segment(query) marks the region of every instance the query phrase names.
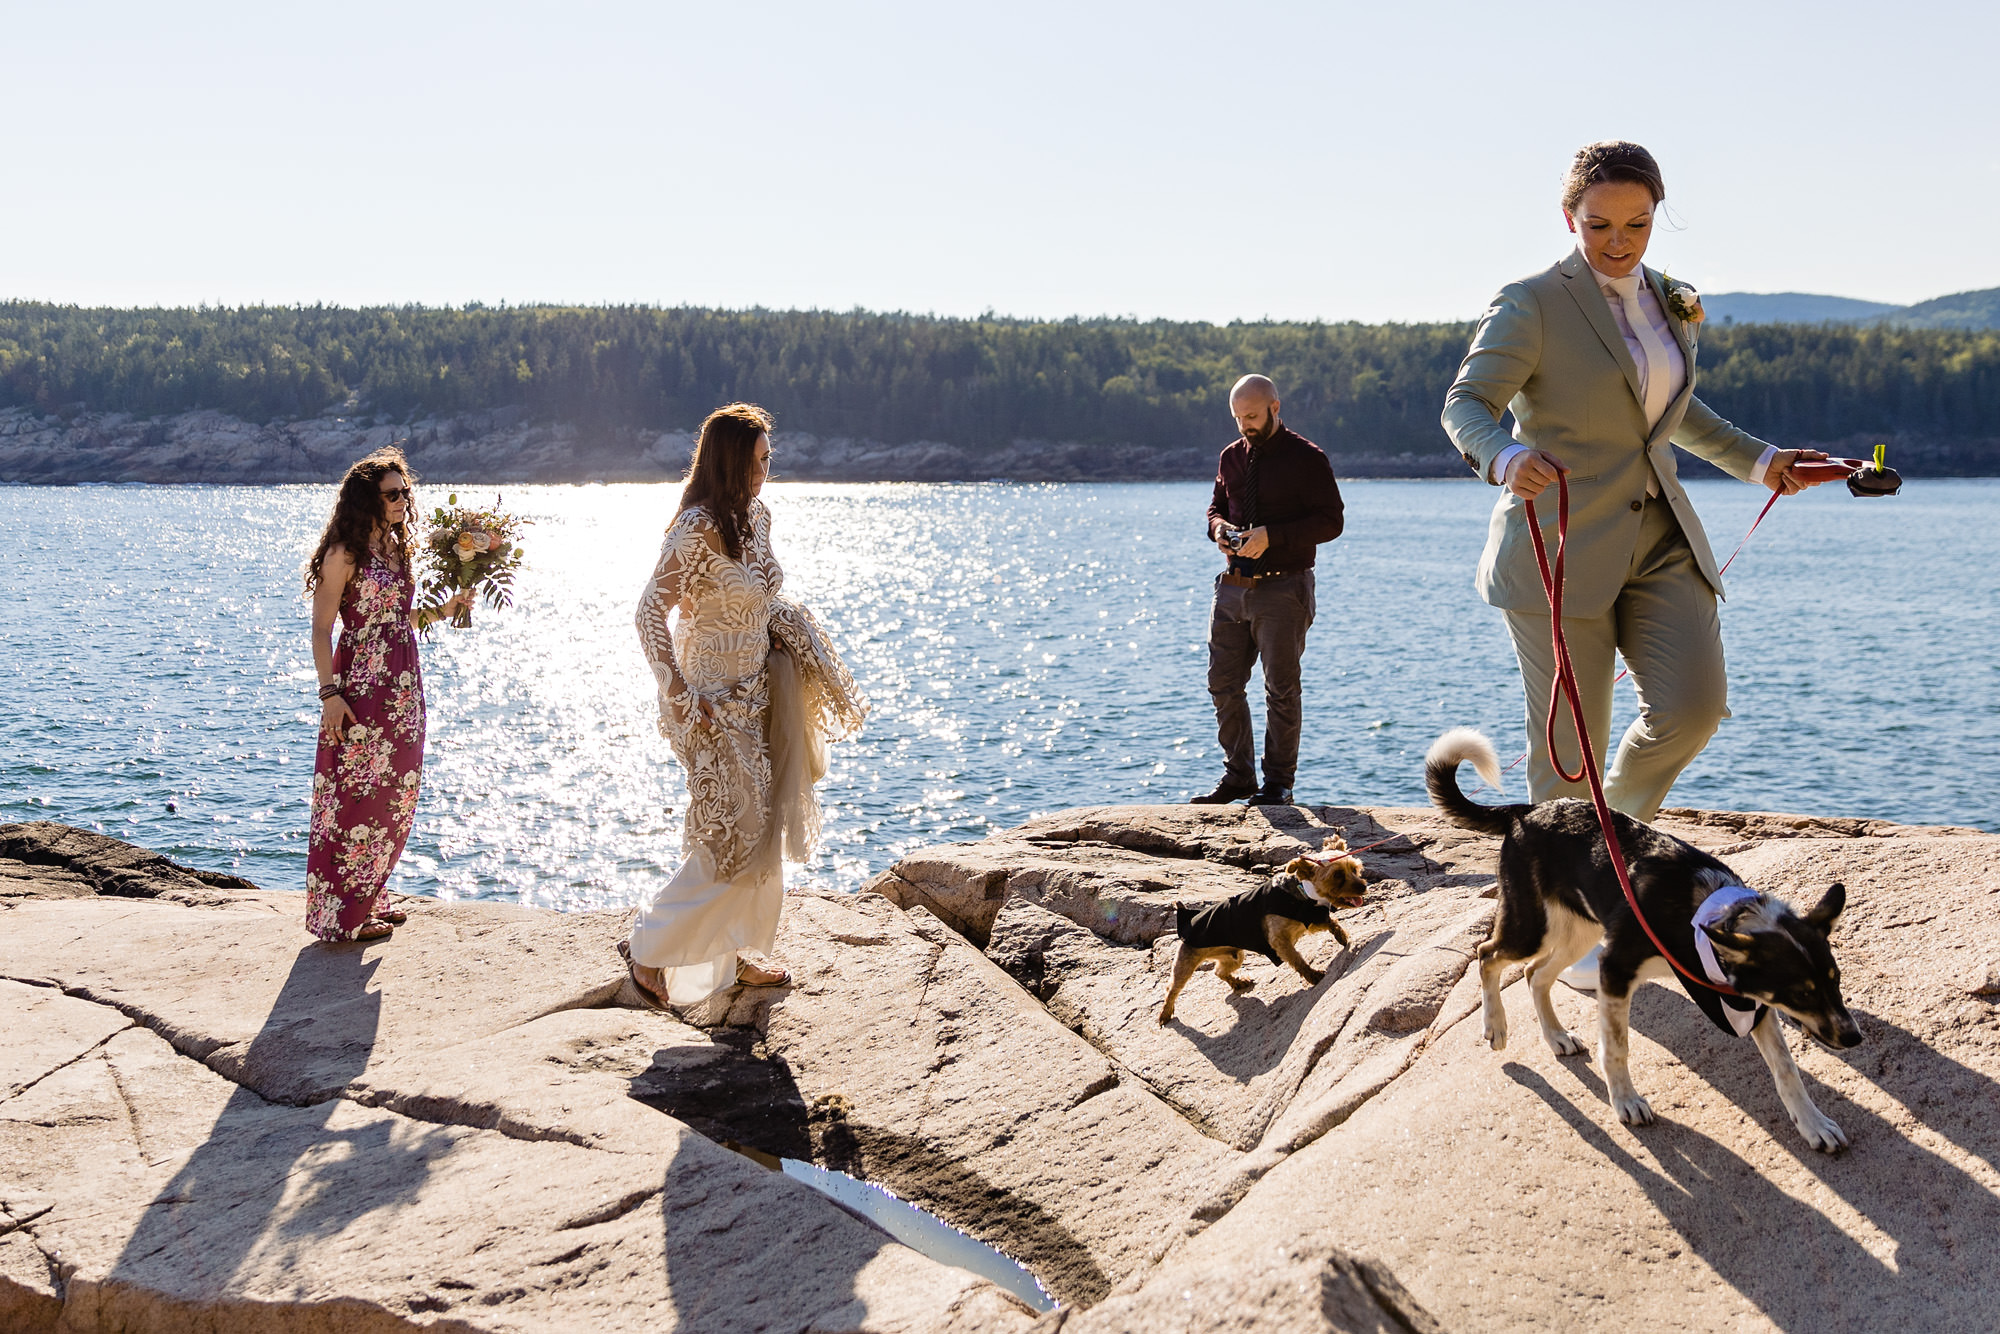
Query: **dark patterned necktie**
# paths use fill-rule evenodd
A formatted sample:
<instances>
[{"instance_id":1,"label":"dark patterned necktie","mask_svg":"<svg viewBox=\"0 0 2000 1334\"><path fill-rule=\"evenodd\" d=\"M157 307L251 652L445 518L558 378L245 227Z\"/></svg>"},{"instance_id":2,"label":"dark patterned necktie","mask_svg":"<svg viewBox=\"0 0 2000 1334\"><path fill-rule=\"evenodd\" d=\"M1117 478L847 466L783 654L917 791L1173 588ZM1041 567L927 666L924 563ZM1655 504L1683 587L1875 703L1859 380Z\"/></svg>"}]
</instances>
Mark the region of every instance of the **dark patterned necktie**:
<instances>
[{"instance_id":1,"label":"dark patterned necktie","mask_svg":"<svg viewBox=\"0 0 2000 1334\"><path fill-rule=\"evenodd\" d=\"M1243 477L1240 530L1247 530L1257 525L1259 511L1261 450L1257 441L1246 436L1249 447L1249 455ZM1229 568L1235 573L1244 575L1255 574L1258 561L1245 556L1237 555L1231 557Z\"/></svg>"},{"instance_id":2,"label":"dark patterned necktie","mask_svg":"<svg viewBox=\"0 0 2000 1334\"><path fill-rule=\"evenodd\" d=\"M1259 482L1261 451L1258 440L1249 440L1249 456L1244 479L1244 513L1241 525L1244 529L1255 527L1258 519L1260 495Z\"/></svg>"}]
</instances>

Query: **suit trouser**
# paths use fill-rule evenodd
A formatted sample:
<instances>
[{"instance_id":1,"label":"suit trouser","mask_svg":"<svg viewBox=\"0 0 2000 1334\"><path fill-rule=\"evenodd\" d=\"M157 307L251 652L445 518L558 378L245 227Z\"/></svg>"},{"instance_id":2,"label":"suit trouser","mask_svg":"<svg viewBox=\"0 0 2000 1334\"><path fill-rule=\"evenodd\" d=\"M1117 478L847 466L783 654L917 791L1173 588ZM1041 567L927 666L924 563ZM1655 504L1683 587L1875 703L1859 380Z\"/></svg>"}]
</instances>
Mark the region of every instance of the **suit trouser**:
<instances>
[{"instance_id":1,"label":"suit trouser","mask_svg":"<svg viewBox=\"0 0 2000 1334\"><path fill-rule=\"evenodd\" d=\"M1210 622L1208 687L1216 710L1219 740L1225 757L1224 782L1255 786L1256 754L1246 687L1254 665L1261 661L1265 687L1267 721L1263 765L1264 782L1275 789L1294 786L1302 726L1302 683L1300 665L1308 630L1316 615L1316 582L1312 569L1261 580L1251 587L1230 586L1217 579Z\"/></svg>"},{"instance_id":2,"label":"suit trouser","mask_svg":"<svg viewBox=\"0 0 2000 1334\"><path fill-rule=\"evenodd\" d=\"M1608 739L1612 711L1615 652L1624 654L1638 697L1638 715L1622 739L1604 780L1611 807L1643 821L1653 819L1679 774L1698 755L1727 714L1725 668L1715 593L1702 575L1668 503L1657 498L1646 501L1640 537L1623 588L1606 614L1589 618L1564 616L1565 633L1593 743L1601 751ZM1505 614L1522 672L1530 746L1528 778L1530 801L1539 802L1566 796L1589 800L1588 783L1563 783L1549 755L1545 723L1555 671L1549 613L1509 612ZM1566 698L1557 708L1557 750L1565 769L1576 773L1580 756Z\"/></svg>"}]
</instances>

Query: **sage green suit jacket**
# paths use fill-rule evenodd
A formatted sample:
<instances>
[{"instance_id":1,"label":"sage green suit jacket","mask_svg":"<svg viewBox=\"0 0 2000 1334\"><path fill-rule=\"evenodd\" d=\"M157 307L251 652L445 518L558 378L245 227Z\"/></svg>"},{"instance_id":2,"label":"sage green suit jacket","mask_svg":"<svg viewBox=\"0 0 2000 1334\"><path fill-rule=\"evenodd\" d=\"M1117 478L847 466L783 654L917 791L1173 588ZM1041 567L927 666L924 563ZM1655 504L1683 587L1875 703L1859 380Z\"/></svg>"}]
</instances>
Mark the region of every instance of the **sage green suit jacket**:
<instances>
[{"instance_id":1,"label":"sage green suit jacket","mask_svg":"<svg viewBox=\"0 0 2000 1334\"><path fill-rule=\"evenodd\" d=\"M1639 376L1606 300L1582 256L1574 251L1556 266L1503 288L1481 319L1468 353L1446 398L1441 422L1453 443L1483 479L1500 453L1514 442L1549 452L1568 466L1571 502L1565 598L1565 616L1594 617L1607 613L1627 576L1639 536L1649 476L1655 477L1693 551L1699 571L1718 596L1724 592L1712 549L1676 471L1674 444L1747 481L1767 445L1724 420L1695 397L1696 331L1672 315L1660 273L1644 269L1686 359L1687 383L1655 427L1646 428ZM1493 512L1475 584L1485 602L1511 612L1547 610L1521 498L1506 491ZM1551 559L1555 548L1556 492L1552 486L1536 505ZM1510 408L1517 424L1511 437L1499 420Z\"/></svg>"}]
</instances>

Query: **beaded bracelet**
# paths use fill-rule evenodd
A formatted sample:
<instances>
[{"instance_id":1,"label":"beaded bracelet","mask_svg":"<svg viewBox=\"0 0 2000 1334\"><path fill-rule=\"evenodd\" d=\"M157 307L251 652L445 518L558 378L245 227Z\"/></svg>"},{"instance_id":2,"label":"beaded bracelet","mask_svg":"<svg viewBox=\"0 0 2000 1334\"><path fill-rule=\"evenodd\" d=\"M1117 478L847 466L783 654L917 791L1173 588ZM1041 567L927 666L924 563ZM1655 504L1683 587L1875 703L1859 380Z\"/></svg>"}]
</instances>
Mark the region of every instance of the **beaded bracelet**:
<instances>
[{"instance_id":1,"label":"beaded bracelet","mask_svg":"<svg viewBox=\"0 0 2000 1334\"><path fill-rule=\"evenodd\" d=\"M318 697L322 702L340 695L343 687L337 679L332 682L319 686Z\"/></svg>"}]
</instances>

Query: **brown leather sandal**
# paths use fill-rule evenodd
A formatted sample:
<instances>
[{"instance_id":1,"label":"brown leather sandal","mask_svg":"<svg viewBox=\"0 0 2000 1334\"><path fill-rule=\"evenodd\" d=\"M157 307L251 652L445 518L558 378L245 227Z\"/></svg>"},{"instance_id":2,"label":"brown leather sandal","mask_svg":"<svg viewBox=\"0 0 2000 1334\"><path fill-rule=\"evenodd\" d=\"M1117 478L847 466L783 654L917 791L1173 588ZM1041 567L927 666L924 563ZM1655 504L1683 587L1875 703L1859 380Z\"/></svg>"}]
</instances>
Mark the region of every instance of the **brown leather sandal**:
<instances>
[{"instance_id":1,"label":"brown leather sandal","mask_svg":"<svg viewBox=\"0 0 2000 1334\"><path fill-rule=\"evenodd\" d=\"M386 939L393 935L395 925L380 917L371 917L356 930L352 938L357 941L372 941Z\"/></svg>"},{"instance_id":2,"label":"brown leather sandal","mask_svg":"<svg viewBox=\"0 0 2000 1334\"><path fill-rule=\"evenodd\" d=\"M628 963L628 974L635 988L645 1000L658 1009L672 1011L669 999L665 993L647 984L641 977L639 971L640 966L631 957L629 941L620 941L617 946L618 954Z\"/></svg>"},{"instance_id":3,"label":"brown leather sandal","mask_svg":"<svg viewBox=\"0 0 2000 1334\"><path fill-rule=\"evenodd\" d=\"M791 985L793 979L788 970L782 967L762 965L739 960L736 970L735 979L738 985L748 987L779 987ZM749 980L744 975L744 971L747 967L767 975L766 980Z\"/></svg>"}]
</instances>

